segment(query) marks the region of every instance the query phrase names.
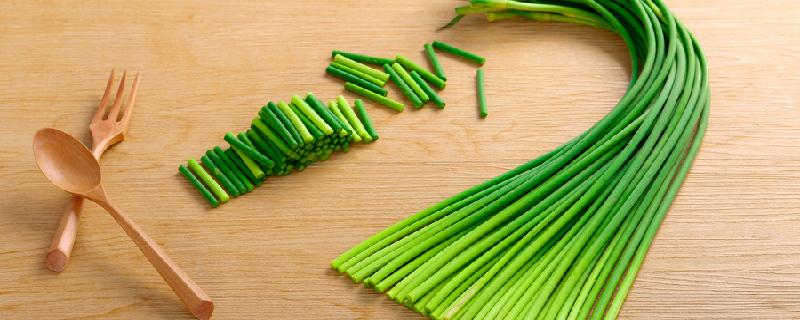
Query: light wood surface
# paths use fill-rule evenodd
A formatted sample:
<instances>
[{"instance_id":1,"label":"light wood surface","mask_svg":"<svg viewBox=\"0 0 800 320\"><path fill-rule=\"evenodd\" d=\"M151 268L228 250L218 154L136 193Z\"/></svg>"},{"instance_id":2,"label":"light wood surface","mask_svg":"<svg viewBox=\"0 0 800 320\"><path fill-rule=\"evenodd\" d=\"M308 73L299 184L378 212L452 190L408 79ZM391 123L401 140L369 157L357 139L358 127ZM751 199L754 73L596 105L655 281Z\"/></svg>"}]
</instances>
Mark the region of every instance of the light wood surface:
<instances>
[{"instance_id":1,"label":"light wood surface","mask_svg":"<svg viewBox=\"0 0 800 320\"><path fill-rule=\"evenodd\" d=\"M549 150L585 130L609 110L626 89L627 57L621 41L611 33L580 26L513 21L489 24L478 18L465 19L457 28L438 33L434 30L449 19L458 1L321 1L171 2L4 1L0 3L0 257L0 319L192 319L172 292L115 222L95 204L86 204L71 262L61 275L45 270L43 258L69 195L52 186L35 167L30 143L35 130L52 125L88 140L87 127L112 67L143 72L129 137L103 155L102 166L105 186L116 205L137 221L216 302L214 319L422 319L416 314L330 271L328 263L344 250L396 221ZM711 66L712 109L709 130L697 162L666 219L620 316L625 319L800 319L800 39L800 4L793 1L674 0L666 2L702 43ZM486 86L490 116L482 120L477 117L473 65L448 58L441 59L450 80L442 96L448 103L446 110L408 110L400 114L372 104L368 106L382 139L373 145L359 146L291 176L272 179L254 192L211 210L177 171L177 165L219 143L227 130L242 130L264 102L310 91L327 100L342 92L342 83L323 74L331 48L422 59L422 44L436 38L486 55Z\"/></svg>"}]
</instances>

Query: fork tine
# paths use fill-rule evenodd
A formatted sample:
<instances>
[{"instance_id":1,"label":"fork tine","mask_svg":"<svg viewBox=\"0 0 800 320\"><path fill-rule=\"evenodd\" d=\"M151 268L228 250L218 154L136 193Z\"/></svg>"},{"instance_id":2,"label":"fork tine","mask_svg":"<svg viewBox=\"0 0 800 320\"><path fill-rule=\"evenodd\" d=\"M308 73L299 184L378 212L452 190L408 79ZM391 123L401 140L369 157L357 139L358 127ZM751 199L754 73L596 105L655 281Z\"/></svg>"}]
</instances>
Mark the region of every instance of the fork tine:
<instances>
[{"instance_id":1,"label":"fork tine","mask_svg":"<svg viewBox=\"0 0 800 320\"><path fill-rule=\"evenodd\" d=\"M92 120L93 121L97 121L102 119L105 113L106 107L112 86L114 81L115 73L114 69L112 69L108 81L107 86L104 93L99 106L98 107Z\"/></svg>"},{"instance_id":2,"label":"fork tine","mask_svg":"<svg viewBox=\"0 0 800 320\"><path fill-rule=\"evenodd\" d=\"M129 98L128 102L123 114L122 122L127 125L130 120L134 105L138 89L139 79L140 75L137 71L132 87L131 94Z\"/></svg>"},{"instance_id":3,"label":"fork tine","mask_svg":"<svg viewBox=\"0 0 800 320\"><path fill-rule=\"evenodd\" d=\"M111 108L107 117L107 119L116 121L122 104L124 90L127 73L125 69L121 78L116 94L114 104Z\"/></svg>"}]
</instances>

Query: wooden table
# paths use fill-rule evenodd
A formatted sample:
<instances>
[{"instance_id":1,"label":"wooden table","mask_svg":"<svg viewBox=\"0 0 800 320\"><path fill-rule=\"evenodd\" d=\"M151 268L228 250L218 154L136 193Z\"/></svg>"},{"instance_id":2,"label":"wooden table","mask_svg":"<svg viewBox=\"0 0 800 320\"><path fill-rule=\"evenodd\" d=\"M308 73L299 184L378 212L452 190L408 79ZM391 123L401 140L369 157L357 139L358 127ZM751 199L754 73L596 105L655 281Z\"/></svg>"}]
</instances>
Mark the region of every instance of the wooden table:
<instances>
[{"instance_id":1,"label":"wooden table","mask_svg":"<svg viewBox=\"0 0 800 320\"><path fill-rule=\"evenodd\" d=\"M108 3L13 1L0 3L0 206L0 319L189 319L181 304L123 232L96 205L87 204L72 262L61 275L44 270L43 258L67 195L53 187L35 168L30 145L34 131L43 127L58 127L88 140L87 126L112 67L142 72L142 82L129 140L109 150L101 163L110 194L216 301L215 319L402 319L421 318L405 308L332 272L327 264L347 248L400 219L553 148L588 128L612 106L625 90L628 64L625 48L615 34L580 26L513 21L490 24L473 16L452 30L435 33L461 1L391 1L177 2L165 1ZM660 231L621 315L625 319L697 318L710 319L800 319L800 62L800 4L793 1L671 0L668 4L698 37L709 57L713 97L710 127L697 162ZM397 114L377 106L368 106L382 135L378 144L359 146L291 176L272 179L256 191L212 211L177 172L177 165L222 141L225 131L244 129L263 103L311 91L327 99L343 92L341 83L322 74L332 48L386 55L401 53L420 60L422 44L435 38L485 54L490 116L482 120L476 116L473 66L448 58L443 63L451 80L443 94L449 105L443 112L429 108Z\"/></svg>"}]
</instances>

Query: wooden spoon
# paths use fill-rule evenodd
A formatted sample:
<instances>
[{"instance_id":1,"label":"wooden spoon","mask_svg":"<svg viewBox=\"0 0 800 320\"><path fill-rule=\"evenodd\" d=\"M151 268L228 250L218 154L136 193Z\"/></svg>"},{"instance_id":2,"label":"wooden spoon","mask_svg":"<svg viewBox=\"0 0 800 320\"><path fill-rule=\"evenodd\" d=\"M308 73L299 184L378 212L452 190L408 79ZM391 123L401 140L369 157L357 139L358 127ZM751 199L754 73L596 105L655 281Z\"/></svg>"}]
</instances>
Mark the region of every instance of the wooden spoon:
<instances>
[{"instance_id":1,"label":"wooden spoon","mask_svg":"<svg viewBox=\"0 0 800 320\"><path fill-rule=\"evenodd\" d=\"M45 128L37 132L34 138L33 145L34 153L37 165L49 180L63 190L81 196L94 202L103 207L116 221L136 244L193 315L199 319L209 319L213 311L213 302L194 281L181 270L151 238L144 233L138 226L111 203L102 185L100 167L96 159L88 149L79 141L70 135L60 130Z\"/></svg>"}]
</instances>

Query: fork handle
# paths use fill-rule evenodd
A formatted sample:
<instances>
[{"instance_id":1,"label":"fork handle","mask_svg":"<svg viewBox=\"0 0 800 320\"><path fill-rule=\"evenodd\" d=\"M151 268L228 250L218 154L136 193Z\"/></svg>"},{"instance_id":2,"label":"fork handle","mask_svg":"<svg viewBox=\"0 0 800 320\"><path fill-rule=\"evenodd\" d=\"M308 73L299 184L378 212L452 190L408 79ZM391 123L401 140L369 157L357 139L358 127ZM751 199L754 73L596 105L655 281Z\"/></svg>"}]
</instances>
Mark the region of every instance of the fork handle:
<instances>
[{"instance_id":1,"label":"fork handle","mask_svg":"<svg viewBox=\"0 0 800 320\"><path fill-rule=\"evenodd\" d=\"M53 238L45 260L45 263L48 269L54 272L62 272L65 268L75 243L80 213L83 207L84 200L81 196L73 195L70 199L69 203L64 210Z\"/></svg>"},{"instance_id":2,"label":"fork handle","mask_svg":"<svg viewBox=\"0 0 800 320\"><path fill-rule=\"evenodd\" d=\"M74 194L65 208L63 213L59 221L59 224L53 236L50 247L46 255L45 264L48 269L54 272L62 272L65 268L70 258L76 239L80 214L83 207L84 199ZM97 141L93 143L92 153L98 160L103 153L108 147L109 143L102 141Z\"/></svg>"},{"instance_id":3,"label":"fork handle","mask_svg":"<svg viewBox=\"0 0 800 320\"><path fill-rule=\"evenodd\" d=\"M93 200L107 210L116 221L124 230L147 258L152 265L159 273L180 299L184 305L196 318L205 320L210 318L213 312L214 306L213 302L197 284L175 264L159 245L142 230L130 219L115 207L107 201L103 201Z\"/></svg>"}]
</instances>

